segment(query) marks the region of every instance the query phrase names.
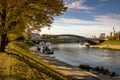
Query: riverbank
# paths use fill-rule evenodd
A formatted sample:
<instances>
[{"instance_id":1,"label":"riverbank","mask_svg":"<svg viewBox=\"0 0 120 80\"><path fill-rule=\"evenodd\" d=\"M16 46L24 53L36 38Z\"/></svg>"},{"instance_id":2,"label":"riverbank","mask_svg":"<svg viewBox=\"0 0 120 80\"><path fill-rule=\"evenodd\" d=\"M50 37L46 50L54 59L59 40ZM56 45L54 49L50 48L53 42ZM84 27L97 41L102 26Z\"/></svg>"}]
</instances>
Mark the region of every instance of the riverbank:
<instances>
[{"instance_id":1,"label":"riverbank","mask_svg":"<svg viewBox=\"0 0 120 80\"><path fill-rule=\"evenodd\" d=\"M41 59L46 62L51 66L56 69L60 72L69 77L70 79L71 80L119 80L120 78L120 76L110 77L112 76L105 75L95 71L89 70L91 71L88 71L81 69L77 67L71 66L73 65L67 64L67 63L60 60L59 60L55 57L49 56L51 55L43 54L41 53L36 50L36 47L32 47L30 50L33 54L37 56Z\"/></svg>"},{"instance_id":2,"label":"riverbank","mask_svg":"<svg viewBox=\"0 0 120 80\"><path fill-rule=\"evenodd\" d=\"M54 68L55 68L62 73L70 78L70 80L99 80L97 75L93 74L94 73L88 72L86 71L73 66L64 62L59 60L54 57L51 57L48 55L40 53L36 50L36 47L32 47L30 50L30 51L41 59L48 63Z\"/></svg>"},{"instance_id":3,"label":"riverbank","mask_svg":"<svg viewBox=\"0 0 120 80\"><path fill-rule=\"evenodd\" d=\"M31 53L30 54L29 48L34 45L33 44L29 42L12 42L11 44L10 42L6 48L6 52L2 53L0 53L0 80L69 80L68 77L58 71L42 60L36 56Z\"/></svg>"},{"instance_id":4,"label":"riverbank","mask_svg":"<svg viewBox=\"0 0 120 80\"><path fill-rule=\"evenodd\" d=\"M108 40L104 42L99 45L90 45L91 48L98 48L105 49L116 50L120 50L120 41Z\"/></svg>"}]
</instances>

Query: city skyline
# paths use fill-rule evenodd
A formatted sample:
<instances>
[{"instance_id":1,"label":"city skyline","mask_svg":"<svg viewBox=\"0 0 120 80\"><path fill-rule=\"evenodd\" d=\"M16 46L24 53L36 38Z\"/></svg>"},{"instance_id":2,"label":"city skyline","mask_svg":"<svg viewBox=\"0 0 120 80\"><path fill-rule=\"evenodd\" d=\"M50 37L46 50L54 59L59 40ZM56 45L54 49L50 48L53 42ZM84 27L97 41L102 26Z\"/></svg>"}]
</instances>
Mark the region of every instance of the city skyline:
<instances>
[{"instance_id":1,"label":"city skyline","mask_svg":"<svg viewBox=\"0 0 120 80\"><path fill-rule=\"evenodd\" d=\"M69 9L60 16L56 17L55 18L55 19L50 30L46 29L48 28L41 29L43 30L39 33L42 34L72 34L79 35L87 37L91 37L93 35L99 36L101 32L102 33L106 33L104 34L109 35L113 28L114 27L116 31L120 31L120 13L119 6L120 0L64 0L65 6L69 7L67 8Z\"/></svg>"}]
</instances>

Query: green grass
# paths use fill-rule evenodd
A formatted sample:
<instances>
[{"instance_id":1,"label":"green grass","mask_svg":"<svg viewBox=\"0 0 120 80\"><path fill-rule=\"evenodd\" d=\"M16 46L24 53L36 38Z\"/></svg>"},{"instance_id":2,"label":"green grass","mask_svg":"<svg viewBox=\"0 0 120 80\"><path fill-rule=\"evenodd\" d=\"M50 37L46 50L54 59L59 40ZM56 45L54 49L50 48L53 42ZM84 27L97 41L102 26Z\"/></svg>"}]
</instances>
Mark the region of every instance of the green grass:
<instances>
[{"instance_id":1,"label":"green grass","mask_svg":"<svg viewBox=\"0 0 120 80\"><path fill-rule=\"evenodd\" d=\"M63 75L63 74L59 72L55 69L50 66L50 65L43 61L41 59L29 52L29 48L34 45L34 44L26 42L25 43L21 42L15 42L13 43L9 43L9 44L6 49L6 53L0 53L0 80L28 80L68 80L67 77Z\"/></svg>"},{"instance_id":2,"label":"green grass","mask_svg":"<svg viewBox=\"0 0 120 80\"><path fill-rule=\"evenodd\" d=\"M108 40L104 42L99 45L120 45L120 41L118 40Z\"/></svg>"}]
</instances>

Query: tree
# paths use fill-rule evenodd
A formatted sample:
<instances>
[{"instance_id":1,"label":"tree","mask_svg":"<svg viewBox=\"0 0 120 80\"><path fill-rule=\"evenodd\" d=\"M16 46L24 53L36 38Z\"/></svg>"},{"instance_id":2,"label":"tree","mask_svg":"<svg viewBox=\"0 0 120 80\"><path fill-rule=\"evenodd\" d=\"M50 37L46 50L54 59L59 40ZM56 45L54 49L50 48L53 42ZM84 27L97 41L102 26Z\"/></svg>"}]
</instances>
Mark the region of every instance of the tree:
<instances>
[{"instance_id":1,"label":"tree","mask_svg":"<svg viewBox=\"0 0 120 80\"><path fill-rule=\"evenodd\" d=\"M52 26L50 25L53 21L55 16L58 16L62 14L62 12L66 10L67 9L64 4L62 0L0 0L0 34L1 38L0 45L0 51L3 52L4 52L5 46L6 46L8 41L7 36L10 33L14 33L14 34L31 31L34 30L40 31L42 27L48 27Z\"/></svg>"},{"instance_id":2,"label":"tree","mask_svg":"<svg viewBox=\"0 0 120 80\"><path fill-rule=\"evenodd\" d=\"M101 39L105 39L105 33L101 33L99 37Z\"/></svg>"},{"instance_id":3,"label":"tree","mask_svg":"<svg viewBox=\"0 0 120 80\"><path fill-rule=\"evenodd\" d=\"M114 26L113 29L113 33L112 31L108 37L108 40L120 40L120 32L116 32Z\"/></svg>"}]
</instances>

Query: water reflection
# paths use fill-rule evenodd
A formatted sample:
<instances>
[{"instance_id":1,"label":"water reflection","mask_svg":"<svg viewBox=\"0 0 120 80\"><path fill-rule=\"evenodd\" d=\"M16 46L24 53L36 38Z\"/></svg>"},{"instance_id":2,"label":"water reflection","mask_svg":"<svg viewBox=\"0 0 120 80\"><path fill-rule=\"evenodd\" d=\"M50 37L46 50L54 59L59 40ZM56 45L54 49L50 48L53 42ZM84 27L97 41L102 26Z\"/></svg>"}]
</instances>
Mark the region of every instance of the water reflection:
<instances>
[{"instance_id":1,"label":"water reflection","mask_svg":"<svg viewBox=\"0 0 120 80\"><path fill-rule=\"evenodd\" d=\"M104 68L108 68L111 72L115 71L115 72L120 74L120 51L113 51L109 50L99 49L88 48L77 43L73 43L75 44L55 44L53 45L55 49L55 54L54 54L50 56L55 56L57 58L70 64L75 66L79 66L81 64L88 64L93 67L99 66L103 66Z\"/></svg>"}]
</instances>

